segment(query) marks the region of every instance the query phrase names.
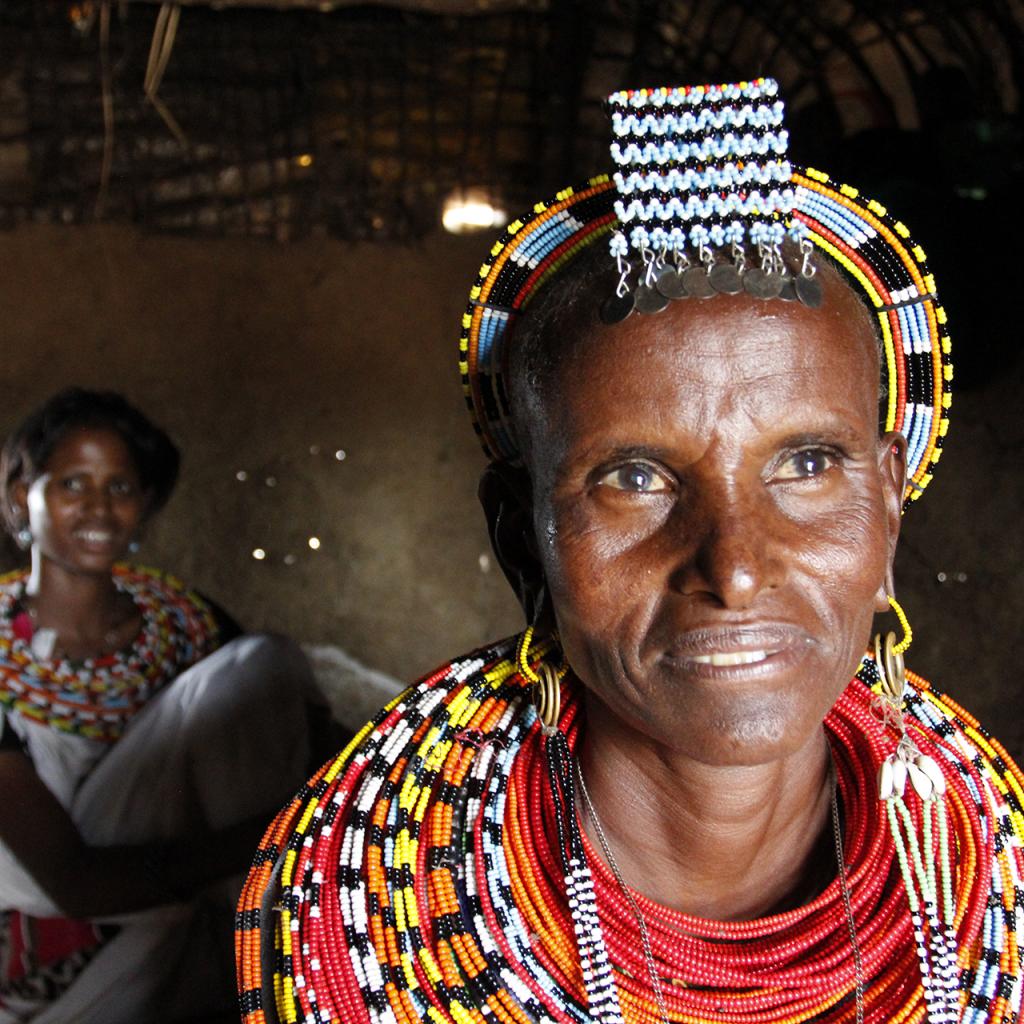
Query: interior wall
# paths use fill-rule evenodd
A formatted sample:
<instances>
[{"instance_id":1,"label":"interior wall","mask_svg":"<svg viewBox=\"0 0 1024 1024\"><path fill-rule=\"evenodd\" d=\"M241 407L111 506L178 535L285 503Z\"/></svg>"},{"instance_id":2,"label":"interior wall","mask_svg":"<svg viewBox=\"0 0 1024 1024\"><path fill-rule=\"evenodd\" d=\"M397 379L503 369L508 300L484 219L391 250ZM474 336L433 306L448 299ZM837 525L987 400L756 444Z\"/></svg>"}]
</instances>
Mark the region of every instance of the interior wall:
<instances>
[{"instance_id":1,"label":"interior wall","mask_svg":"<svg viewBox=\"0 0 1024 1024\"><path fill-rule=\"evenodd\" d=\"M458 327L469 287L489 242L438 236L422 247L346 246L323 239L282 247L260 242L148 237L127 227L28 227L0 236L0 331L4 335L0 427L4 433L50 392L70 384L118 389L169 431L183 452L182 476L175 496L147 533L138 559L173 571L220 602L247 627L282 631L305 641L334 642L375 668L410 679L456 653L519 628L518 608L493 562L475 494L482 459L463 400L456 366Z\"/></svg>"},{"instance_id":2,"label":"interior wall","mask_svg":"<svg viewBox=\"0 0 1024 1024\"><path fill-rule=\"evenodd\" d=\"M374 667L409 680L457 653L519 628L519 611L491 557L474 490L483 464L464 405L455 364L458 326L469 284L489 244L485 238L432 237L419 247L347 246L321 238L282 247L260 242L148 237L129 227L22 227L0 236L0 328L4 371L0 384L0 431L4 432L48 394L71 383L121 389L173 435L185 454L179 490L147 535L140 560L172 570L223 604L248 627L276 629L306 641L334 642ZM1019 517L1024 491L1018 459L1021 443L1019 399L1023 382L1019 358L985 388L956 395L948 444L934 484L906 517L896 587L917 632L907 661L990 723L1018 755L1024 746L1024 727L1014 694L1024 598L1024 562Z\"/></svg>"}]
</instances>

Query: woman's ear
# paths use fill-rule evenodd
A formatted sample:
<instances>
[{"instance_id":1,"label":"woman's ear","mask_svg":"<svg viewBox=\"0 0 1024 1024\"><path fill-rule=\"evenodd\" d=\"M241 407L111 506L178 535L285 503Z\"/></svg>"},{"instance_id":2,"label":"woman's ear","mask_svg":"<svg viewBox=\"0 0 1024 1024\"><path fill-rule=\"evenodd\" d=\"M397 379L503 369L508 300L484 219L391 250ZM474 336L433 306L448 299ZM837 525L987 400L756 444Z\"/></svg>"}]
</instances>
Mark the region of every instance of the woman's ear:
<instances>
[{"instance_id":1,"label":"woman's ear","mask_svg":"<svg viewBox=\"0 0 1024 1024\"><path fill-rule=\"evenodd\" d=\"M532 494L529 475L525 469L500 463L489 465L482 474L477 494L485 513L493 552L522 607L528 623L533 623L543 602L544 578L533 529Z\"/></svg>"},{"instance_id":2,"label":"woman's ear","mask_svg":"<svg viewBox=\"0 0 1024 1024\"><path fill-rule=\"evenodd\" d=\"M19 478L11 483L9 491L10 509L15 521L22 524L28 524L28 486L24 480Z\"/></svg>"},{"instance_id":3,"label":"woman's ear","mask_svg":"<svg viewBox=\"0 0 1024 1024\"><path fill-rule=\"evenodd\" d=\"M905 491L907 466L906 461L907 441L902 433L894 431L884 435L879 441L879 469L883 492L887 528L888 550L887 564L884 581L876 596L876 612L883 612L889 609L888 596L896 594L893 571L894 559L902 521L903 496Z\"/></svg>"}]
</instances>

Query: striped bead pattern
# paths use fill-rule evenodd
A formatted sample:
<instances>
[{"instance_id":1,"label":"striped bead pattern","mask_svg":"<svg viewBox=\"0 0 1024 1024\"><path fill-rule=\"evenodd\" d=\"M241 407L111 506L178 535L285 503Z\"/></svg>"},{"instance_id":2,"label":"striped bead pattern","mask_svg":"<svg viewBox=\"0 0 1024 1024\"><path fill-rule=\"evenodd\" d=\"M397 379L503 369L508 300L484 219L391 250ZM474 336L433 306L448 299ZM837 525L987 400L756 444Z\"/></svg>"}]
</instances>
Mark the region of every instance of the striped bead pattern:
<instances>
[{"instance_id":1,"label":"striped bead pattern","mask_svg":"<svg viewBox=\"0 0 1024 1024\"><path fill-rule=\"evenodd\" d=\"M244 1024L266 1024L266 998L282 1023L483 1024L655 1022L660 1017L634 914L606 864L596 855L574 817L567 764L549 757L552 743L571 754L585 725L576 681L565 679L558 737L545 739L514 659L514 643L508 640L445 666L398 697L304 787L266 832L243 892L235 933ZM921 803L910 793L904 802L913 830L949 853L950 964L946 972L960 1021L1016 1022L1021 1004L1023 777L999 745L952 702L912 675L906 716L914 741L940 766L946 781L946 829L924 830ZM634 894L643 911L669 1017L673 1024L852 1021L857 978L840 884L836 881L807 906L743 923L707 921L672 912ZM870 1024L919 1024L928 1011L911 909L875 775L897 740L878 723L869 686L878 682L874 663L867 659L826 720L844 814L846 874L863 966L865 1019Z\"/></svg>"},{"instance_id":2,"label":"striped bead pattern","mask_svg":"<svg viewBox=\"0 0 1024 1024\"><path fill-rule=\"evenodd\" d=\"M609 152L618 169L613 177L619 196L614 207L621 229L613 234L609 248L613 257L632 255L647 263L678 253L699 261L701 249L709 246L780 245L787 234L787 218L795 202L787 153L788 133L783 124L783 106L775 80L766 78L735 84L619 91L608 97L613 139ZM800 223L788 222L796 240L803 236Z\"/></svg>"},{"instance_id":3,"label":"striped bead pattern","mask_svg":"<svg viewBox=\"0 0 1024 1024\"><path fill-rule=\"evenodd\" d=\"M493 247L470 292L469 304L463 317L459 348L459 366L464 394L485 452L490 460L516 460L518 453L503 380L506 354L504 348L510 326L539 288L596 239L606 237L616 223L612 203L615 188L606 175L593 178L579 188L570 188L558 193L550 202L536 204L531 213L512 222Z\"/></svg>"},{"instance_id":4,"label":"striped bead pattern","mask_svg":"<svg viewBox=\"0 0 1024 1024\"><path fill-rule=\"evenodd\" d=\"M815 244L828 254L862 290L875 313L884 348L885 430L899 430L908 440L908 481L904 502L916 500L931 480L947 433L953 374L945 312L937 299L934 279L928 268L925 253L912 239L904 223L892 218L879 202L864 199L855 188L834 183L821 171L808 169L792 178L797 186L797 205L793 216L806 225Z\"/></svg>"}]
</instances>

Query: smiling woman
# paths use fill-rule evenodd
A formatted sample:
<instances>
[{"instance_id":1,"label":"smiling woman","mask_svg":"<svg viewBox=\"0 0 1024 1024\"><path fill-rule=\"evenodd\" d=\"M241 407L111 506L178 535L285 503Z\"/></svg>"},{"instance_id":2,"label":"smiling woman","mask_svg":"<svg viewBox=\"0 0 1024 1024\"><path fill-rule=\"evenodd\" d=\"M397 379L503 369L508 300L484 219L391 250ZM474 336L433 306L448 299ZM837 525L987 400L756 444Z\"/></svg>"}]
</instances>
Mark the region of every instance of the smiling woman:
<instances>
[{"instance_id":1,"label":"smiling woman","mask_svg":"<svg viewBox=\"0 0 1024 1024\"><path fill-rule=\"evenodd\" d=\"M1022 774L972 718L902 666L908 636L871 640L873 614L896 609L892 566L903 510L927 488L948 426L949 341L923 253L882 207L819 172L791 167L775 82L759 80L732 85L631 91L610 96L617 173L561 192L509 226L482 267L463 320L459 362L467 400L489 461L480 489L495 551L530 623L522 635L454 660L389 704L295 799L269 829L239 907L239 983L247 1023L314 1020L635 1024L1015 1021L1021 1008Z\"/></svg>"},{"instance_id":2,"label":"smiling woman","mask_svg":"<svg viewBox=\"0 0 1024 1024\"><path fill-rule=\"evenodd\" d=\"M179 454L168 437L117 394L73 389L54 396L6 440L0 465L4 517L17 542L30 552L31 568L0 578L0 1020L47 1024L163 1020L231 1004L230 974L224 970L233 887L215 888L240 870L267 814L303 775L307 753L305 697L310 696L310 670L296 648L279 638L244 636L225 613L169 576L121 562L173 490Z\"/></svg>"}]
</instances>

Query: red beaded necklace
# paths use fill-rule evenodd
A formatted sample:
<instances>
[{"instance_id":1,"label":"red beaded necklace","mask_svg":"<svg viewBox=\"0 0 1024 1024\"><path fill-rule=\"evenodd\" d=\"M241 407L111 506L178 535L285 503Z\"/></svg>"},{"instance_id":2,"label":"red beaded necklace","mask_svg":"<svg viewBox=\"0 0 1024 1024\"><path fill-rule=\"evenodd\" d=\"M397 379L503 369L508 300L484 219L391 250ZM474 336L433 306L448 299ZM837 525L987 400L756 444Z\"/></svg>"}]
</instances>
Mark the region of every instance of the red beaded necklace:
<instances>
[{"instance_id":1,"label":"red beaded necklace","mask_svg":"<svg viewBox=\"0 0 1024 1024\"><path fill-rule=\"evenodd\" d=\"M787 1021L842 1019L851 1015L858 975L839 878L807 906L752 921L710 921L671 911L634 892L627 893L581 831L595 887L597 910L609 958L614 966L624 1018L660 1021L662 1015L651 985L642 934L630 903L635 900L644 920L668 1018L680 1021ZM865 1011L869 1018L892 1020L918 1016L906 998L919 990L920 975L906 899L880 801L872 797L878 766L891 744L855 682L827 719L843 805L847 808L845 835L846 881L866 986ZM556 809L543 744L524 744L510 779L510 805L518 811L508 828L506 851L516 863L521 884L516 887L519 907L538 929L543 918L551 921L543 941L546 962L571 983L582 985L574 950L572 915L559 896L564 870L557 843ZM971 874L958 878L957 890L966 893L957 920L962 945L976 937L987 901L988 877ZM967 837L966 850L983 846L982 826L963 780L954 776L955 834ZM571 750L578 736L577 708L572 704L560 729Z\"/></svg>"}]
</instances>

